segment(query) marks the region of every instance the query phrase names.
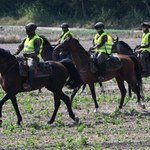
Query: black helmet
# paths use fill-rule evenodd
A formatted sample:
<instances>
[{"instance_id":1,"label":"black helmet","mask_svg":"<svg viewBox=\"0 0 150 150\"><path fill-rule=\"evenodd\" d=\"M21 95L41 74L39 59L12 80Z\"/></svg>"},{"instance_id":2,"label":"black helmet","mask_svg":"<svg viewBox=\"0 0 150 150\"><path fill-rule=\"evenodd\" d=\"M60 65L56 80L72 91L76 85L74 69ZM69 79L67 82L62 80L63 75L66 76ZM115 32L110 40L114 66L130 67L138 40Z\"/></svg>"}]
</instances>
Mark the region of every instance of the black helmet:
<instances>
[{"instance_id":1,"label":"black helmet","mask_svg":"<svg viewBox=\"0 0 150 150\"><path fill-rule=\"evenodd\" d=\"M150 28L150 24L147 22L143 22L142 24L141 22L141 27L145 27Z\"/></svg>"},{"instance_id":2,"label":"black helmet","mask_svg":"<svg viewBox=\"0 0 150 150\"><path fill-rule=\"evenodd\" d=\"M28 23L25 27L26 30L35 31L37 27L38 26L34 23Z\"/></svg>"},{"instance_id":3,"label":"black helmet","mask_svg":"<svg viewBox=\"0 0 150 150\"><path fill-rule=\"evenodd\" d=\"M68 23L62 23L61 26L61 28L68 28L69 27Z\"/></svg>"},{"instance_id":4,"label":"black helmet","mask_svg":"<svg viewBox=\"0 0 150 150\"><path fill-rule=\"evenodd\" d=\"M95 29L99 29L103 28L104 30L104 24L102 22L98 22L94 25Z\"/></svg>"}]
</instances>

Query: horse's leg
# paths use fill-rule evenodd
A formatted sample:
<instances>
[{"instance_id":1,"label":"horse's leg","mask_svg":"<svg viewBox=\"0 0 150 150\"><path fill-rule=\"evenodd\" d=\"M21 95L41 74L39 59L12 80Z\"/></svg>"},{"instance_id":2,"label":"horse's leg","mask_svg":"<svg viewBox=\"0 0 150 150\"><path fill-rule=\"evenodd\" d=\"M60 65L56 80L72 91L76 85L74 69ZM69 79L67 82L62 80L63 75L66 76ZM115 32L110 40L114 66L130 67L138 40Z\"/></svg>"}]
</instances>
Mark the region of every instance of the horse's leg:
<instances>
[{"instance_id":1,"label":"horse's leg","mask_svg":"<svg viewBox=\"0 0 150 150\"><path fill-rule=\"evenodd\" d=\"M74 89L72 94L70 98L71 102L71 106L72 105L73 99L74 98L76 94L79 90L81 86L78 86L78 87Z\"/></svg>"},{"instance_id":2,"label":"horse's leg","mask_svg":"<svg viewBox=\"0 0 150 150\"><path fill-rule=\"evenodd\" d=\"M84 91L86 87L86 84L83 84L82 88L80 92L81 95Z\"/></svg>"},{"instance_id":3,"label":"horse's leg","mask_svg":"<svg viewBox=\"0 0 150 150\"><path fill-rule=\"evenodd\" d=\"M2 123L2 119L1 121L2 115L2 108L4 103L9 99L10 99L10 93L7 93L0 102L0 126Z\"/></svg>"},{"instance_id":4,"label":"horse's leg","mask_svg":"<svg viewBox=\"0 0 150 150\"><path fill-rule=\"evenodd\" d=\"M138 104L142 109L145 109L145 105L141 102L141 98L143 98L143 95L141 96L141 90L142 90L142 87L141 88L139 84L136 84L136 82L134 82L130 84L131 85L131 87L134 93L137 95L137 102L138 102ZM142 93L142 94L144 94ZM142 91L143 92L143 91Z\"/></svg>"},{"instance_id":5,"label":"horse's leg","mask_svg":"<svg viewBox=\"0 0 150 150\"><path fill-rule=\"evenodd\" d=\"M88 84L91 92L92 96L93 99L95 104L95 108L94 112L98 112L98 108L99 108L96 98L95 87L94 88L94 83L90 83L92 84Z\"/></svg>"},{"instance_id":6,"label":"horse's leg","mask_svg":"<svg viewBox=\"0 0 150 150\"><path fill-rule=\"evenodd\" d=\"M128 84L128 92L130 99L132 95L132 93L131 86Z\"/></svg>"},{"instance_id":7,"label":"horse's leg","mask_svg":"<svg viewBox=\"0 0 150 150\"><path fill-rule=\"evenodd\" d=\"M0 127L2 124L2 118L1 120L2 116L2 108L4 104L10 97L11 96L7 93L0 102Z\"/></svg>"},{"instance_id":8,"label":"horse's leg","mask_svg":"<svg viewBox=\"0 0 150 150\"><path fill-rule=\"evenodd\" d=\"M20 125L21 120L22 122L22 117L19 110L16 98L16 96L13 96L10 98L16 113L18 118L17 124Z\"/></svg>"},{"instance_id":9,"label":"horse's leg","mask_svg":"<svg viewBox=\"0 0 150 150\"><path fill-rule=\"evenodd\" d=\"M124 80L120 77L116 77L116 79L119 89L121 93L121 100L119 106L119 107L121 110L124 102L124 99L126 94L126 90L124 84Z\"/></svg>"},{"instance_id":10,"label":"horse's leg","mask_svg":"<svg viewBox=\"0 0 150 150\"><path fill-rule=\"evenodd\" d=\"M57 95L59 94L54 93L54 109L53 114L51 118L47 123L50 124L52 124L55 120L56 115L60 105L61 104L60 100L60 96Z\"/></svg>"},{"instance_id":11,"label":"horse's leg","mask_svg":"<svg viewBox=\"0 0 150 150\"><path fill-rule=\"evenodd\" d=\"M77 117L75 117L75 115L72 110L71 103L69 97L62 92L61 93L61 98L66 105L69 113L70 118L72 118L77 124L79 122L79 118Z\"/></svg>"},{"instance_id":12,"label":"horse's leg","mask_svg":"<svg viewBox=\"0 0 150 150\"><path fill-rule=\"evenodd\" d=\"M101 88L101 92L104 93L105 93L105 92L102 82L99 82L99 84Z\"/></svg>"}]
</instances>

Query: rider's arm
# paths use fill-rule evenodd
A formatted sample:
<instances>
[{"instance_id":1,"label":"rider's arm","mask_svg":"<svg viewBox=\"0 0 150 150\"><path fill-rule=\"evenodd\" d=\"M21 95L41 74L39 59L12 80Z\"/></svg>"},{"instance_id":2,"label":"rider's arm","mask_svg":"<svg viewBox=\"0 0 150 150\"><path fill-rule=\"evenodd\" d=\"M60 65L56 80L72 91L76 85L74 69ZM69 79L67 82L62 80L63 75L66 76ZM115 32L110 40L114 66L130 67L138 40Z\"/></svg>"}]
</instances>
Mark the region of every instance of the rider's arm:
<instances>
[{"instance_id":1,"label":"rider's arm","mask_svg":"<svg viewBox=\"0 0 150 150\"><path fill-rule=\"evenodd\" d=\"M89 50L89 53L93 50L97 48L99 48L103 46L107 40L107 35L104 35L101 40L101 42L97 45L95 45L94 40L94 38L92 42L93 44L93 48L92 46Z\"/></svg>"},{"instance_id":2,"label":"rider's arm","mask_svg":"<svg viewBox=\"0 0 150 150\"><path fill-rule=\"evenodd\" d=\"M40 52L41 41L42 42L40 39L35 39L34 42L34 49L36 57Z\"/></svg>"},{"instance_id":3,"label":"rider's arm","mask_svg":"<svg viewBox=\"0 0 150 150\"><path fill-rule=\"evenodd\" d=\"M25 38L19 45L17 49L17 50L14 55L18 55L23 49L24 47Z\"/></svg>"}]
</instances>

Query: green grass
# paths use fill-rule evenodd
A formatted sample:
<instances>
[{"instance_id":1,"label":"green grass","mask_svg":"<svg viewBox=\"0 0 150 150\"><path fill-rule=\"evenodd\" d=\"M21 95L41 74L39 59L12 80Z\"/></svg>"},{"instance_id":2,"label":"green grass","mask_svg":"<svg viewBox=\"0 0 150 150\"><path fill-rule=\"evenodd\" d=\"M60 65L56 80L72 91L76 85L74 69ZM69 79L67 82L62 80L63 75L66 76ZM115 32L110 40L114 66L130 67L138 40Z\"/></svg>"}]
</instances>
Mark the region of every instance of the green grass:
<instances>
[{"instance_id":1,"label":"green grass","mask_svg":"<svg viewBox=\"0 0 150 150\"><path fill-rule=\"evenodd\" d=\"M102 149L149 149L150 122L148 117L150 105L147 101L147 111L142 111L135 105L136 101L136 97L134 95L132 99L125 98L127 102L122 111L117 109L119 98L119 93L117 90L114 94L113 88L111 92L111 90L106 88L111 84L107 83L105 88L106 92L99 97L98 95L99 113L93 113L94 103L90 95L89 90L86 90L86 95L80 95L78 94L73 102L73 110L77 115L80 119L80 123L76 124L70 119L66 110L64 103L62 102L55 121L53 125L48 125L47 122L50 118L54 109L53 99L52 95L46 89L39 96L37 92L20 93L17 95L18 103L23 119L22 126L16 126L17 117L10 101L9 100L4 104L2 117L3 123L0 129L0 149L57 149L80 149L85 149L89 150ZM0 98L4 97L4 92L0 89ZM96 85L96 90L97 96L99 92L98 85ZM147 80L143 82L149 82L148 78ZM69 91L66 90L69 96Z\"/></svg>"}]
</instances>

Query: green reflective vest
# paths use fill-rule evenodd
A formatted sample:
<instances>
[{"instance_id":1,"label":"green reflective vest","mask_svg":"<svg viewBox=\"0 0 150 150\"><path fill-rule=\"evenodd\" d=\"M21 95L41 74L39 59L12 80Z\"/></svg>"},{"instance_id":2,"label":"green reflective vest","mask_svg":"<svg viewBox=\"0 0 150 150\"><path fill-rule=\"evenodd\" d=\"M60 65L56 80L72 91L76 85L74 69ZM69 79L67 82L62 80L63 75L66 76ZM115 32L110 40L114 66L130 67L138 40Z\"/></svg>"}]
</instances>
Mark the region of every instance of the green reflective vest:
<instances>
[{"instance_id":1,"label":"green reflective vest","mask_svg":"<svg viewBox=\"0 0 150 150\"><path fill-rule=\"evenodd\" d=\"M60 43L61 43L66 39L67 35L71 34L69 35L73 36L73 34L69 31L65 32L67 33L62 33L61 37L60 38Z\"/></svg>"},{"instance_id":2,"label":"green reflective vest","mask_svg":"<svg viewBox=\"0 0 150 150\"><path fill-rule=\"evenodd\" d=\"M103 46L99 48L95 49L95 52L102 53L103 52L104 53L111 54L112 50L112 45L113 41L111 36L104 32L105 33L100 34L102 35L97 34L95 35L94 40L94 44L96 45L100 44L103 36L106 35L107 35L107 40Z\"/></svg>"},{"instance_id":3,"label":"green reflective vest","mask_svg":"<svg viewBox=\"0 0 150 150\"><path fill-rule=\"evenodd\" d=\"M35 35L32 39L28 40L30 39L27 37L24 43L24 46L23 51L27 53L31 53L34 52L34 40L36 39L40 39L41 41L40 49L38 57L39 57L40 59L43 45L43 39L37 35Z\"/></svg>"},{"instance_id":4,"label":"green reflective vest","mask_svg":"<svg viewBox=\"0 0 150 150\"><path fill-rule=\"evenodd\" d=\"M146 33L147 34L144 33L142 37L141 46L143 46L147 45L149 41L148 42L148 38L150 34L150 32ZM143 51L146 50L149 52L150 52L150 47L146 48L141 48L139 49Z\"/></svg>"}]
</instances>

